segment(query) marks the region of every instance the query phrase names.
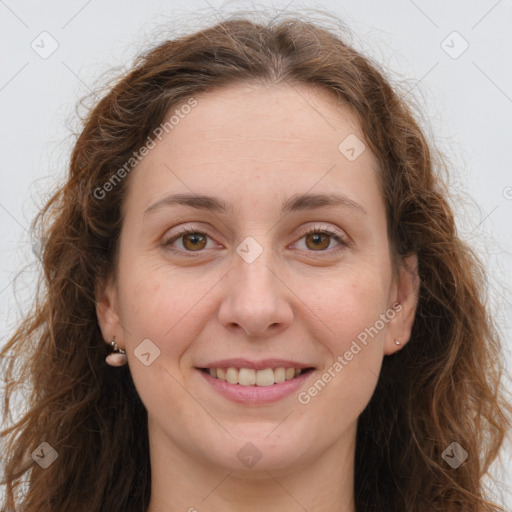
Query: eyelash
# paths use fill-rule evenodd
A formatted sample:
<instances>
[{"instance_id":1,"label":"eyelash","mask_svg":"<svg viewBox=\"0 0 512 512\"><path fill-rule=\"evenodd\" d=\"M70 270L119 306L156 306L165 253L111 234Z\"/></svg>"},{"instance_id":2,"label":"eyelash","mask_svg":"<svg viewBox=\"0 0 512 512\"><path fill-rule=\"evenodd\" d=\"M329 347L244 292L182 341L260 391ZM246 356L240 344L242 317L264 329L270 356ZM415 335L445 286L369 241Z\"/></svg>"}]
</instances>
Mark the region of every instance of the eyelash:
<instances>
[{"instance_id":1,"label":"eyelash","mask_svg":"<svg viewBox=\"0 0 512 512\"><path fill-rule=\"evenodd\" d=\"M321 228L317 226L311 226L301 234L299 240L310 234L324 234L333 237L340 245L336 248L331 250L329 249L317 251L307 251L314 253L323 253L327 252L330 254L336 254L350 246L350 243L336 232L328 228ZM187 234L196 234L205 235L210 238L208 234L197 229L191 228L182 228L180 231L164 241L162 245L168 250L175 254L183 255L187 257L195 257L195 253L205 252L202 250L197 251L177 250L170 245Z\"/></svg>"}]
</instances>

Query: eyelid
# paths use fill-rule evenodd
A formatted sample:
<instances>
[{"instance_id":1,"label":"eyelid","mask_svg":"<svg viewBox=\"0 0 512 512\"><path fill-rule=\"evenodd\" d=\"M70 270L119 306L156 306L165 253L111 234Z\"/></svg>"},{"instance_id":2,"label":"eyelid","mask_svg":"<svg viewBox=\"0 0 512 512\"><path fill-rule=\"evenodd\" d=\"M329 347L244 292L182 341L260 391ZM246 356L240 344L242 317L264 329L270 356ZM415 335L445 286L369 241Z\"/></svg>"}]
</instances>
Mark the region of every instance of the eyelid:
<instances>
[{"instance_id":1,"label":"eyelid","mask_svg":"<svg viewBox=\"0 0 512 512\"><path fill-rule=\"evenodd\" d=\"M301 230L299 238L295 244L306 235L316 233L326 234L333 238L337 241L339 245L337 247L325 250L315 251L306 251L313 254L318 253L319 255L326 254L332 255L345 248L352 246L351 242L348 236L342 232L336 229L329 226L324 226L316 224L305 227Z\"/></svg>"},{"instance_id":2,"label":"eyelid","mask_svg":"<svg viewBox=\"0 0 512 512\"><path fill-rule=\"evenodd\" d=\"M172 252L176 254L184 255L193 257L195 252L199 253L204 252L204 250L196 251L187 251L183 249L177 249L173 248L170 244L175 242L185 235L193 233L197 233L205 235L210 239L213 240L213 237L209 234L207 230L199 226L196 226L192 224L189 224L185 226L181 226L170 236L165 236L162 242L163 247Z\"/></svg>"},{"instance_id":3,"label":"eyelid","mask_svg":"<svg viewBox=\"0 0 512 512\"><path fill-rule=\"evenodd\" d=\"M348 236L332 227L315 224L307 226L301 229L299 233L299 238L291 245L294 245L305 236L312 233L316 233L325 234L335 239L339 245L334 248L316 251L310 250L304 250L312 254L318 253L321 257L324 254L332 255L352 245ZM164 238L162 245L170 251L177 254L194 257L196 253L205 253L204 249L196 251L189 251L182 249L175 249L169 245L173 243L185 235L193 233L198 233L204 235L213 240L208 231L201 227L190 224L179 228L170 236Z\"/></svg>"}]
</instances>

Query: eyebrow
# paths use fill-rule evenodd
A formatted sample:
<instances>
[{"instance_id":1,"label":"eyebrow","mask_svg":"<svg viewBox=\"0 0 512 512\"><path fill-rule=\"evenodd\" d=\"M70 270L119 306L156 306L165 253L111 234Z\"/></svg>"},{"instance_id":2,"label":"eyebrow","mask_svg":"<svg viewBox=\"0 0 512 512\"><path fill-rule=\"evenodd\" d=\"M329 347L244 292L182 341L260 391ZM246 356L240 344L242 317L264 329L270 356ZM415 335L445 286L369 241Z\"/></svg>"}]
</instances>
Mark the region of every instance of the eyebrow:
<instances>
[{"instance_id":1,"label":"eyebrow","mask_svg":"<svg viewBox=\"0 0 512 512\"><path fill-rule=\"evenodd\" d=\"M306 193L292 196L284 201L281 208L283 214L299 211L304 211L328 207L329 208L341 206L358 213L366 215L367 211L360 204L341 194L312 194ZM145 210L144 215L162 208L177 205L182 205L194 208L217 213L229 213L233 211L233 206L219 198L204 195L184 194L174 194L161 199L154 203Z\"/></svg>"}]
</instances>

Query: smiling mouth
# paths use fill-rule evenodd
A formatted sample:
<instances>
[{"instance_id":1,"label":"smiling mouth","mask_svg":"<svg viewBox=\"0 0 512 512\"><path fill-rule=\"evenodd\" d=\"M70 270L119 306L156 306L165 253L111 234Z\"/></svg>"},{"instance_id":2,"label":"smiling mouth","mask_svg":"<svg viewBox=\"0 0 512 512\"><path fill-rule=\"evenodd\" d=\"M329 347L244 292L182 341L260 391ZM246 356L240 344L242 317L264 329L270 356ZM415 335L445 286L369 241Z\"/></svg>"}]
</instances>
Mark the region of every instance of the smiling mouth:
<instances>
[{"instance_id":1,"label":"smiling mouth","mask_svg":"<svg viewBox=\"0 0 512 512\"><path fill-rule=\"evenodd\" d=\"M200 370L218 380L225 381L231 384L245 386L270 386L291 380L303 374L311 372L315 368L289 368L281 367L272 369L268 368L260 370L256 370L249 368L238 368L231 367L227 368L200 368Z\"/></svg>"}]
</instances>

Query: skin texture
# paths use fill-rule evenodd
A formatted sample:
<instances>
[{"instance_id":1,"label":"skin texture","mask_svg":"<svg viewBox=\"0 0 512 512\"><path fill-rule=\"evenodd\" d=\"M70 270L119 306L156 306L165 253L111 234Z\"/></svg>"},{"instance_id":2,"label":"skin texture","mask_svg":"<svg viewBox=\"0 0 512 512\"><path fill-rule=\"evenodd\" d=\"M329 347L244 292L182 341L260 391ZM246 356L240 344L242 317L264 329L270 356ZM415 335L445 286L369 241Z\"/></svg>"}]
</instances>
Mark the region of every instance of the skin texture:
<instances>
[{"instance_id":1,"label":"skin texture","mask_svg":"<svg viewBox=\"0 0 512 512\"><path fill-rule=\"evenodd\" d=\"M198 105L157 144L132 172L124 205L117 283L110 279L101 283L96 312L106 343L114 337L126 353L135 384L148 413L152 483L150 511L226 511L297 510L354 512L353 473L357 419L373 395L383 357L401 349L409 339L417 300L415 279L405 269L394 275L386 227L385 205L379 188L377 160L368 147L355 161L349 161L337 148L350 133L365 141L357 122L348 107L335 103L333 98L308 86L274 86L238 85L197 96ZM238 356L255 361L268 358L292 359L316 367L300 391L306 390L347 351L360 332L374 324L398 300L403 307L307 405L299 403L296 392L276 403L263 405L237 404L216 393L196 368L217 360ZM366 213L342 205L281 214L281 202L301 193L339 193L362 206ZM232 211L214 213L180 205L157 207L145 215L144 210L163 198L175 193L212 195L232 205ZM248 263L235 252L238 245L250 235L264 250L254 262ZM143 339L149 339L160 349L160 355L147 367L133 353ZM236 455L248 441L256 446L262 458L250 469ZM318 249L312 236L303 231L314 226L318 232L332 228L349 246L343 246L333 237L322 240ZM206 242L185 236L171 242L178 255L164 245L183 226L207 235ZM417 259L413 255L406 262L414 271Z\"/></svg>"}]
</instances>

